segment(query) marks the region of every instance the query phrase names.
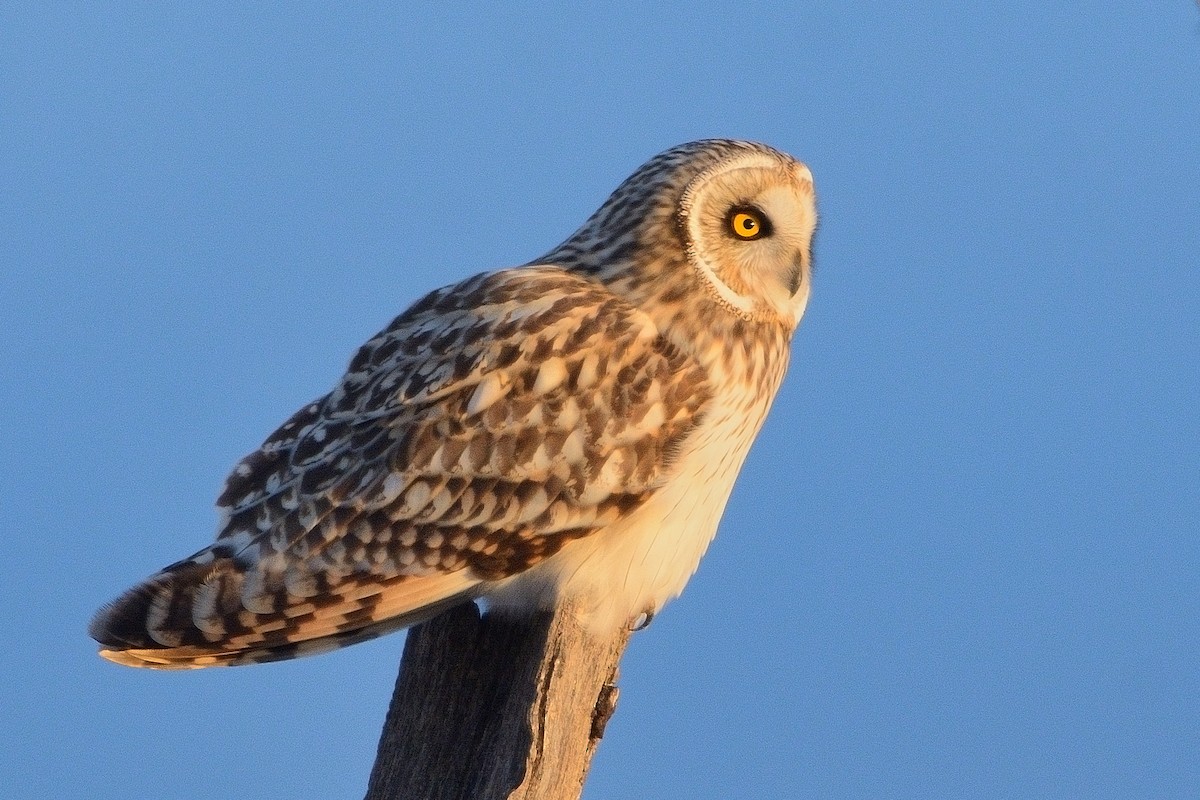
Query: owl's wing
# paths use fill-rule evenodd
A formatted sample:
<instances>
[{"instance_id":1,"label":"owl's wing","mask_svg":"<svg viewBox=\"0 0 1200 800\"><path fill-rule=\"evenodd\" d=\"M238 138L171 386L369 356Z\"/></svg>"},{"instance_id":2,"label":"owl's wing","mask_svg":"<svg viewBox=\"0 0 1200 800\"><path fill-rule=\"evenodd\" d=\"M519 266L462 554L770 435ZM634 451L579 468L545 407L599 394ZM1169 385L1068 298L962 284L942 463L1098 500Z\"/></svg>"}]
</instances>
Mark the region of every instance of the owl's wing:
<instances>
[{"instance_id":1,"label":"owl's wing","mask_svg":"<svg viewBox=\"0 0 1200 800\"><path fill-rule=\"evenodd\" d=\"M679 444L703 414L711 393L703 370L664 339L647 316L601 286L553 267L529 267L478 276L426 296L360 349L335 391L298 412L234 469L218 502L226 517L215 544L153 576L99 614L91 629L105 657L124 663L171 668L276 660L328 649L421 621L483 590L487 583L516 574L637 508L667 480Z\"/></svg>"}]
</instances>

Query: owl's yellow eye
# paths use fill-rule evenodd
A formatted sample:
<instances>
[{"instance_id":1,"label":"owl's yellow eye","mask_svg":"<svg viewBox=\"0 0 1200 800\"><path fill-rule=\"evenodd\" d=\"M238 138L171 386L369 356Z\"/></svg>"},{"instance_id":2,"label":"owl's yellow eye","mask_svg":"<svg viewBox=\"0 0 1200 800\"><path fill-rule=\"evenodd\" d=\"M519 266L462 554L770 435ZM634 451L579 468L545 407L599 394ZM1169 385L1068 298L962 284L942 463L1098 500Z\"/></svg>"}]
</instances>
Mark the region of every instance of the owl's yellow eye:
<instances>
[{"instance_id":1,"label":"owl's yellow eye","mask_svg":"<svg viewBox=\"0 0 1200 800\"><path fill-rule=\"evenodd\" d=\"M736 238L744 240L753 240L770 234L771 230L770 222L759 209L752 207L734 207L728 216L727 225L730 231Z\"/></svg>"}]
</instances>

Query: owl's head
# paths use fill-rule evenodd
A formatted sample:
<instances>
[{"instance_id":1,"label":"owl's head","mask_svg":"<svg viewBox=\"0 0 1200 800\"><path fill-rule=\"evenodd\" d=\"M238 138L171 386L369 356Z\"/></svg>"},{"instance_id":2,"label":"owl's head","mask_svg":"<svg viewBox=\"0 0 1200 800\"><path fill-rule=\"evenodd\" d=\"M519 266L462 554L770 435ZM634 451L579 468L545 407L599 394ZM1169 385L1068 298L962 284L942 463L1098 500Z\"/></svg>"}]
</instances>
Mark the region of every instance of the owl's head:
<instances>
[{"instance_id":1,"label":"owl's head","mask_svg":"<svg viewBox=\"0 0 1200 800\"><path fill-rule=\"evenodd\" d=\"M808 167L786 154L761 144L730 140L704 140L677 146L651 159L626 180L586 224L549 257L564 259L627 294L644 307L658 300L687 301L698 287L724 311L746 319L773 320L794 328L802 315L810 293L812 263L811 248L817 221L813 180Z\"/></svg>"},{"instance_id":2,"label":"owl's head","mask_svg":"<svg viewBox=\"0 0 1200 800\"><path fill-rule=\"evenodd\" d=\"M816 224L815 196L810 169L790 157L757 145L744 152L721 160L690 179L678 203L678 214L689 262L715 294L739 313L756 315L772 312L796 324L809 297L811 276L811 244Z\"/></svg>"}]
</instances>

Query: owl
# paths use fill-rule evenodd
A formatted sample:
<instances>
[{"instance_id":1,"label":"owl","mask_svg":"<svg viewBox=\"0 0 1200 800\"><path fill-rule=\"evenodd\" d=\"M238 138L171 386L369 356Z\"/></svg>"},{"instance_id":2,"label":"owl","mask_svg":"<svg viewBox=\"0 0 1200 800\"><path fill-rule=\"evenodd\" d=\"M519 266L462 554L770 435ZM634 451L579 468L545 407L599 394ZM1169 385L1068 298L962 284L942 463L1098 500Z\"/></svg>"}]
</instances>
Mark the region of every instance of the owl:
<instances>
[{"instance_id":1,"label":"owl","mask_svg":"<svg viewBox=\"0 0 1200 800\"><path fill-rule=\"evenodd\" d=\"M817 220L812 175L806 166L772 147L744 141L702 140L668 149L643 165L565 242L525 266L484 273L426 295L359 349L333 391L298 411L232 471L217 502L221 513L216 542L146 579L100 611L89 627L103 657L124 665L171 669L268 662L330 650L413 625L459 603L482 598L495 613L528 614L570 599L593 629L605 631L652 614L681 592L713 537L736 478L786 372L791 338L810 297L812 240Z\"/></svg>"}]
</instances>

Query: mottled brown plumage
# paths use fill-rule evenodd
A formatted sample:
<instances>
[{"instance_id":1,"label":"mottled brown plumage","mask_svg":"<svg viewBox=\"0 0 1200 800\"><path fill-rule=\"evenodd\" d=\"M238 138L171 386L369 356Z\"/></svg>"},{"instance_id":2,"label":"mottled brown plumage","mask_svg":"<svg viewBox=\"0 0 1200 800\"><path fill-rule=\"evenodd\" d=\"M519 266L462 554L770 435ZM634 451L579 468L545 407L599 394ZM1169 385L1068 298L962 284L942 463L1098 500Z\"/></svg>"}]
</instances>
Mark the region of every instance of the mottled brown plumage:
<instances>
[{"instance_id":1,"label":"mottled brown plumage","mask_svg":"<svg viewBox=\"0 0 1200 800\"><path fill-rule=\"evenodd\" d=\"M427 295L361 348L333 392L300 410L233 470L218 501L224 516L216 543L156 574L101 611L90 629L106 658L129 665L174 668L270 661L330 649L415 623L468 598L486 595L502 608L545 605L567 590L593 595L604 625L653 609L680 590L712 535L733 479L784 375L789 340L807 297L813 190L805 168L769 147L711 140L669 150L644 166L567 242L530 266L480 275ZM780 241L723 240L724 206L753 205L761 195L789 219L766 220Z\"/></svg>"}]
</instances>

